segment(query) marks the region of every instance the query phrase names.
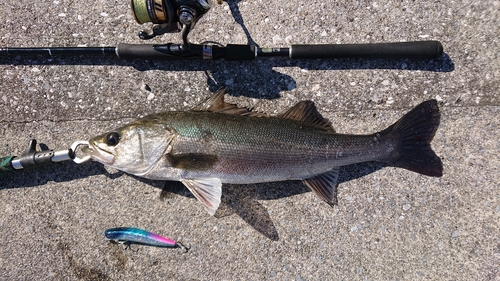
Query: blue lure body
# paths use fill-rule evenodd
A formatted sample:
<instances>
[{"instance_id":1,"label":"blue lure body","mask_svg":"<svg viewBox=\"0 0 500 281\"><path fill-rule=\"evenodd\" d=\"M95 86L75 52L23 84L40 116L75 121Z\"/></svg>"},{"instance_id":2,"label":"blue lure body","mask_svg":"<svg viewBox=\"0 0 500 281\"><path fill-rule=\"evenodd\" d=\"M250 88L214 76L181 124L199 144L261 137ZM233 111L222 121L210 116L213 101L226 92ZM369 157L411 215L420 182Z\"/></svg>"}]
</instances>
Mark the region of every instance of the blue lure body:
<instances>
[{"instance_id":1,"label":"blue lure body","mask_svg":"<svg viewBox=\"0 0 500 281\"><path fill-rule=\"evenodd\" d=\"M130 244L132 243L146 245L160 247L178 247L187 250L187 248L181 244L173 240L147 231L142 229L130 227L121 227L108 229L104 232L106 239L121 243L125 243Z\"/></svg>"}]
</instances>

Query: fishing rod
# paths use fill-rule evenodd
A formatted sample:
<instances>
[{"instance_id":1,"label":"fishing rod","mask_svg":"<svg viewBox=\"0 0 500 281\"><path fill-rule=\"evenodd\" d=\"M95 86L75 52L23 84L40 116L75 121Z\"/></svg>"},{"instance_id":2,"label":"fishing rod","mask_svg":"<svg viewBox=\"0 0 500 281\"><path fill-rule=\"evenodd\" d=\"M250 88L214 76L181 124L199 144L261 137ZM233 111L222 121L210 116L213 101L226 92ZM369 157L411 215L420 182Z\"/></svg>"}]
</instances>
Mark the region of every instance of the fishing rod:
<instances>
[{"instance_id":1,"label":"fishing rod","mask_svg":"<svg viewBox=\"0 0 500 281\"><path fill-rule=\"evenodd\" d=\"M382 58L399 59L403 58L416 59L437 59L443 54L443 45L438 41L423 41L388 43L358 44L318 44L314 45L299 44L288 47L261 48L255 45L247 45L229 44L225 46L218 44L193 44L189 42L188 35L198 21L210 8L209 0L131 0L131 9L135 19L140 24L151 22L153 25L150 31L142 31L138 34L141 39L147 40L166 33L182 32L182 44L171 43L163 44L134 44L120 43L115 46L101 47L45 47L27 48L5 47L0 48L0 56L116 56L121 59L177 60L196 59L215 60L219 59L234 60L252 60L262 57L287 57L291 59L361 58Z\"/></svg>"}]
</instances>

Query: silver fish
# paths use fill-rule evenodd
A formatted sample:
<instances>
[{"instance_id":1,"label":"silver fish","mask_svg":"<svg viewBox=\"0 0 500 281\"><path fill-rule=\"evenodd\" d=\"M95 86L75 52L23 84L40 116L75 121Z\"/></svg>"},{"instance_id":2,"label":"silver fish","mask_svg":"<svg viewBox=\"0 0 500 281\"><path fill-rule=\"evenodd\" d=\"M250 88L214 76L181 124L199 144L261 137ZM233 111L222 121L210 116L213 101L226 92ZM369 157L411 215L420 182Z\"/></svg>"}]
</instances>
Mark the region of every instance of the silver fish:
<instances>
[{"instance_id":1,"label":"silver fish","mask_svg":"<svg viewBox=\"0 0 500 281\"><path fill-rule=\"evenodd\" d=\"M312 101L302 101L280 115L272 117L224 102L225 90L220 90L207 100L190 111L160 113L147 116L115 130L92 138L84 152L89 154L93 160L134 175L151 179L180 181L202 202L209 213L213 216L220 203L222 183L245 184L291 180L301 180L324 201L332 204L340 166L369 161L379 161L391 166L403 168L429 176L440 177L443 170L441 160L429 146L440 123L439 109L436 100L423 102L385 130L370 135L349 135L336 133L329 121L320 115Z\"/></svg>"}]
</instances>

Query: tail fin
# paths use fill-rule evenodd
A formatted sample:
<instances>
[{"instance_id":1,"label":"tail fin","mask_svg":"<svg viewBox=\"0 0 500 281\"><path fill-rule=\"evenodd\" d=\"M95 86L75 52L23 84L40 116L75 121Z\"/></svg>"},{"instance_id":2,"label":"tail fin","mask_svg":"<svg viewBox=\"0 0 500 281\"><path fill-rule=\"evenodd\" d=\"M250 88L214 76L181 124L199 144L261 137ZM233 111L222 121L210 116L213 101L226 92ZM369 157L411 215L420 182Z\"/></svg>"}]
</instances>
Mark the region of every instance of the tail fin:
<instances>
[{"instance_id":1,"label":"tail fin","mask_svg":"<svg viewBox=\"0 0 500 281\"><path fill-rule=\"evenodd\" d=\"M398 142L396 151L388 162L391 166L404 168L425 175L436 177L442 176L442 163L440 159L431 148L430 144L436 132L440 122L440 114L438 105L436 100L430 100L420 104L387 129L381 132L381 134L387 134L393 137Z\"/></svg>"}]
</instances>

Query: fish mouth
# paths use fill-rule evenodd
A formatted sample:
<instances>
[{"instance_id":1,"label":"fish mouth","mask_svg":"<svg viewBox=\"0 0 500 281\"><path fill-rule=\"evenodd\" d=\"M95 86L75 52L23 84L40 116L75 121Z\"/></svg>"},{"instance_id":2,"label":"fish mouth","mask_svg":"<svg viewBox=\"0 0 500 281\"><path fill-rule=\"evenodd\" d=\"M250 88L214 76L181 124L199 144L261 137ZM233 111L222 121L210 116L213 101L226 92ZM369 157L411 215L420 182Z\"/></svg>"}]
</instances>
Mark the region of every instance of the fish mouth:
<instances>
[{"instance_id":1,"label":"fish mouth","mask_svg":"<svg viewBox=\"0 0 500 281\"><path fill-rule=\"evenodd\" d=\"M109 165L113 164L115 160L115 156L109 151L106 150L102 148L97 144L93 141L91 141L88 146L82 148L82 152L90 156L93 160Z\"/></svg>"}]
</instances>

